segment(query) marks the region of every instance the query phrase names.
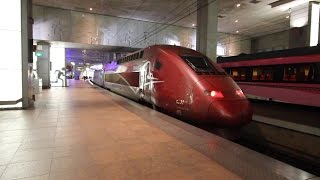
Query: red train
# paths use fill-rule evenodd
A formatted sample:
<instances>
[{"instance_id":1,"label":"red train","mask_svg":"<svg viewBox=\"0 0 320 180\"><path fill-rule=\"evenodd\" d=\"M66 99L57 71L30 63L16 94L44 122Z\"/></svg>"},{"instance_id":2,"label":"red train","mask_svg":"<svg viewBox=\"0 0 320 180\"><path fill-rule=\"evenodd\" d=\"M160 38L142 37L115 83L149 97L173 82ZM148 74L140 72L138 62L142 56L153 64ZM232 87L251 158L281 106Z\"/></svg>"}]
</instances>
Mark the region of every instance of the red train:
<instances>
[{"instance_id":1,"label":"red train","mask_svg":"<svg viewBox=\"0 0 320 180\"><path fill-rule=\"evenodd\" d=\"M131 54L107 65L104 72L99 71L95 72L94 82L112 91L137 101L144 101L168 113L178 115L185 119L189 119L201 123L207 123L225 127L239 127L251 121L252 117L252 110L249 102L246 98L237 84L226 74L224 70L212 62L205 56L194 50L176 46L164 45L154 45Z\"/></svg>"},{"instance_id":2,"label":"red train","mask_svg":"<svg viewBox=\"0 0 320 180\"><path fill-rule=\"evenodd\" d=\"M217 61L220 65L239 85L245 93L247 97L252 98L275 101L303 105L320 107L320 47L306 47L304 48L300 48L252 54L242 54L238 56L228 57L218 57Z\"/></svg>"}]
</instances>

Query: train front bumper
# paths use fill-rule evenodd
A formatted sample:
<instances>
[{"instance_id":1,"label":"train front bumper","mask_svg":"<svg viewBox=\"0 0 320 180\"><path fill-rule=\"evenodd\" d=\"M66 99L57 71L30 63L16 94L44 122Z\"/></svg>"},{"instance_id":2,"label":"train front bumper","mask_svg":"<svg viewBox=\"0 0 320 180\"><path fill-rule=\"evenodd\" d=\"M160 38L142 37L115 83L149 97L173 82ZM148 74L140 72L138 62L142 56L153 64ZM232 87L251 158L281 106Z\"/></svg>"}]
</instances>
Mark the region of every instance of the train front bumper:
<instances>
[{"instance_id":1,"label":"train front bumper","mask_svg":"<svg viewBox=\"0 0 320 180\"><path fill-rule=\"evenodd\" d=\"M215 124L222 127L235 127L242 126L248 123L252 120L252 108L249 101L245 99L241 100L226 100L216 101L210 104L208 112L207 119L207 120L211 121Z\"/></svg>"}]
</instances>

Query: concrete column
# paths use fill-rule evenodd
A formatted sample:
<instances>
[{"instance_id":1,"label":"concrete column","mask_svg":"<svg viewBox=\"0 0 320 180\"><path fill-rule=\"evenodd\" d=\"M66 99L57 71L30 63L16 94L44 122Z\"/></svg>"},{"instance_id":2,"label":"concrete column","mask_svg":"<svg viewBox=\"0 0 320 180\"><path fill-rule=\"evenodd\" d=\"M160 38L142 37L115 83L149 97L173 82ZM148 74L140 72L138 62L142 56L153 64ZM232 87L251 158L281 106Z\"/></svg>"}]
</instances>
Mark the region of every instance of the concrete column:
<instances>
[{"instance_id":1,"label":"concrete column","mask_svg":"<svg viewBox=\"0 0 320 180\"><path fill-rule=\"evenodd\" d=\"M27 108L32 107L34 102L33 79L33 51L32 26L33 22L32 17L32 0L21 0L21 23L22 51L22 106L23 108Z\"/></svg>"},{"instance_id":2,"label":"concrete column","mask_svg":"<svg viewBox=\"0 0 320 180\"><path fill-rule=\"evenodd\" d=\"M308 20L309 24L309 31L308 45L311 46L317 46L319 43L319 35L320 31L319 30L320 12L320 4L319 2L315 2L311 1L313 2L309 2Z\"/></svg>"},{"instance_id":3,"label":"concrete column","mask_svg":"<svg viewBox=\"0 0 320 180\"><path fill-rule=\"evenodd\" d=\"M293 48L309 46L316 46L319 42L319 37L320 33L319 29L320 11L320 7L319 2L312 1L307 4L306 3L305 8L292 9L292 11L290 17L290 29L289 48ZM309 9L306 12L305 9Z\"/></svg>"},{"instance_id":4,"label":"concrete column","mask_svg":"<svg viewBox=\"0 0 320 180\"><path fill-rule=\"evenodd\" d=\"M37 69L38 77L42 79L42 85L43 89L47 89L51 87L50 78L50 44L45 42L39 42L37 45L37 52L41 52L42 56L38 56L37 65Z\"/></svg>"},{"instance_id":5,"label":"concrete column","mask_svg":"<svg viewBox=\"0 0 320 180\"><path fill-rule=\"evenodd\" d=\"M198 51L206 55L212 60L216 63L216 58L217 36L217 27L218 1L216 0L197 0L198 11L197 12L197 38L196 36L197 42L197 51Z\"/></svg>"}]
</instances>

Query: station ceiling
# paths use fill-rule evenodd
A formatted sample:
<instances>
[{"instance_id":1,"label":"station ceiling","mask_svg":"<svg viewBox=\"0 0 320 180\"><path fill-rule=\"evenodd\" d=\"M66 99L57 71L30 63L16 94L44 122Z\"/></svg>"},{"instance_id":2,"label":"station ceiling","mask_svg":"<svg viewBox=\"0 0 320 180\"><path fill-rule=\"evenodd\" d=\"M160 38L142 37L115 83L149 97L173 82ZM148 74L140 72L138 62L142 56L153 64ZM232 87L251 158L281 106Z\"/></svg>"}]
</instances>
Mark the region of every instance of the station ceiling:
<instances>
[{"instance_id":1,"label":"station ceiling","mask_svg":"<svg viewBox=\"0 0 320 180\"><path fill-rule=\"evenodd\" d=\"M154 22L163 23L171 23L179 26L192 27L197 24L196 19L197 0L33 0L33 4L42 6L53 7L83 12L127 18ZM253 37L264 35L289 29L290 25L290 4L301 2L293 6L297 9L300 5L300 11L308 11L307 6L307 2L310 0L218 0L218 31L226 33L236 34ZM274 3L273 7L269 4ZM237 4L241 4L238 8ZM210 2L214 0L209 0Z\"/></svg>"},{"instance_id":2,"label":"station ceiling","mask_svg":"<svg viewBox=\"0 0 320 180\"><path fill-rule=\"evenodd\" d=\"M308 4L309 0L218 0L218 32L234 34L245 36L250 38L283 31L289 29L292 10L299 11L300 15L293 18L303 18L308 11ZM33 0L34 5L57 8L81 12L140 20L160 23L171 24L192 28L196 28L197 20L196 14L197 6L197 0ZM53 46L64 47L71 52L66 54L66 58L74 61L85 62L86 57L93 63L101 59L105 59L105 55L98 53L107 51L120 52L131 52L136 49L125 49L121 47L96 46L62 42L50 42ZM83 56L83 51L87 52L86 56Z\"/></svg>"}]
</instances>

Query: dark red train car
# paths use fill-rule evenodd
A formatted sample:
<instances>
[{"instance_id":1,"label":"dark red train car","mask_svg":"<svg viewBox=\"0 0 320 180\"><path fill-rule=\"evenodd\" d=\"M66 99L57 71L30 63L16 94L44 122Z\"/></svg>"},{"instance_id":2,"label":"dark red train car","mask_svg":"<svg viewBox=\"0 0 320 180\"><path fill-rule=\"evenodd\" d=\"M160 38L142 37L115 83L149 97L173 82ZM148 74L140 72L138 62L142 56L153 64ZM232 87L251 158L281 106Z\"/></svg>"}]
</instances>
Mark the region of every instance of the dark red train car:
<instances>
[{"instance_id":1,"label":"dark red train car","mask_svg":"<svg viewBox=\"0 0 320 180\"><path fill-rule=\"evenodd\" d=\"M304 48L300 48L252 54L242 54L238 56L228 57L218 57L217 61L220 65L239 85L245 93L247 97L265 100L269 100L295 104L320 107L320 47L306 47Z\"/></svg>"},{"instance_id":2,"label":"dark red train car","mask_svg":"<svg viewBox=\"0 0 320 180\"><path fill-rule=\"evenodd\" d=\"M251 106L239 87L225 72L222 68L213 63L205 56L194 50L176 46L162 45L154 45L129 55L107 65L104 74L104 87L129 98L139 101L144 101L166 112L178 115L183 118L188 119L202 123L208 123L226 127L239 127L249 122L252 118L252 113ZM101 79L96 76L95 79Z\"/></svg>"}]
</instances>

